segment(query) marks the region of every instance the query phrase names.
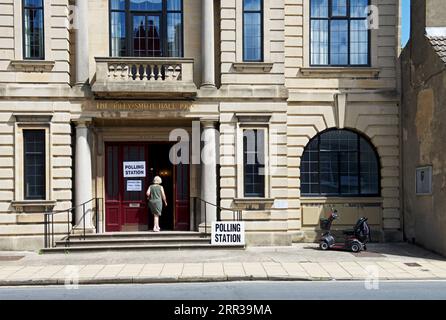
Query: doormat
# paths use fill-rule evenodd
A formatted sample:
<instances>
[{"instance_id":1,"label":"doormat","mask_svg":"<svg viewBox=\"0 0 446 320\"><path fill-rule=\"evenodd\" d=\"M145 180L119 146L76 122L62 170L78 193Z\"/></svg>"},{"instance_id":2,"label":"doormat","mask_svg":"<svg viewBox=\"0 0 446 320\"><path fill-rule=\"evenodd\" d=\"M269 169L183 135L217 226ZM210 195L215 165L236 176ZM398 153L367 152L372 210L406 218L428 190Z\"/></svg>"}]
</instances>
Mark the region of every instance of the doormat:
<instances>
[{"instance_id":1,"label":"doormat","mask_svg":"<svg viewBox=\"0 0 446 320\"><path fill-rule=\"evenodd\" d=\"M352 255L359 258L381 258L385 257L384 255L379 253L367 251L361 251L363 252L355 253L351 252Z\"/></svg>"},{"instance_id":2,"label":"doormat","mask_svg":"<svg viewBox=\"0 0 446 320\"><path fill-rule=\"evenodd\" d=\"M0 254L0 261L16 261L20 260L25 257L23 256L1 256Z\"/></svg>"}]
</instances>

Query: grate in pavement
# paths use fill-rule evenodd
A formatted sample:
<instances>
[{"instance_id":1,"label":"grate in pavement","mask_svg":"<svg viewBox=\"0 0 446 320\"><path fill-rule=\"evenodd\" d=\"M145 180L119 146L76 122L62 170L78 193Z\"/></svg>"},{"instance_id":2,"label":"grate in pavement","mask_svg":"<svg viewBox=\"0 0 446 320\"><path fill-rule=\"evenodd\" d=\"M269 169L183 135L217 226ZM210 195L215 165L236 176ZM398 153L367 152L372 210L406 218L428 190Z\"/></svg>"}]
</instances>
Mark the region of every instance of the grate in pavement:
<instances>
[{"instance_id":1,"label":"grate in pavement","mask_svg":"<svg viewBox=\"0 0 446 320\"><path fill-rule=\"evenodd\" d=\"M404 264L410 267L421 267L421 265L417 263L406 263Z\"/></svg>"},{"instance_id":2,"label":"grate in pavement","mask_svg":"<svg viewBox=\"0 0 446 320\"><path fill-rule=\"evenodd\" d=\"M0 254L0 261L16 261L20 260L25 257L23 256L1 256Z\"/></svg>"},{"instance_id":3,"label":"grate in pavement","mask_svg":"<svg viewBox=\"0 0 446 320\"><path fill-rule=\"evenodd\" d=\"M361 257L366 258L373 258L375 257L380 258L385 257L384 255L379 253L367 251L362 251L364 252L355 253L351 253L353 256L361 258Z\"/></svg>"}]
</instances>

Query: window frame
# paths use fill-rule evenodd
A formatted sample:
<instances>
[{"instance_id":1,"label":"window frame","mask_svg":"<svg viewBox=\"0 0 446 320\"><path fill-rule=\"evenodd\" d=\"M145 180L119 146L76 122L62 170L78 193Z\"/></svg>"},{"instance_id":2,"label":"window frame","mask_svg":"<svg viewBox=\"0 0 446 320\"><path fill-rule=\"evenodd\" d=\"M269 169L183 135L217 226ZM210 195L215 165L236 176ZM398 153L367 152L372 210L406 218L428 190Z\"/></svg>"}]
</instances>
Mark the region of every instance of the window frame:
<instances>
[{"instance_id":1,"label":"window frame","mask_svg":"<svg viewBox=\"0 0 446 320\"><path fill-rule=\"evenodd\" d=\"M308 151L308 146L317 138L318 170L318 177L319 193L304 193L302 189L303 179L301 176L301 193L302 197L307 198L323 197L330 198L374 198L381 197L382 192L381 187L381 177L382 179L381 170L382 167L379 155L376 148L370 140L369 138L356 131L348 129L328 129L319 133L308 142L304 149L301 159L301 174L303 174L302 164L305 153ZM321 138L322 135L333 131L346 131L356 135L357 143L357 148L355 152L357 153L357 158L356 162L358 166L358 172L357 176L358 180L358 194L342 194L341 174L340 165L341 163L339 155L344 151L322 151L329 154L337 153L337 159L338 192L335 194L323 193L321 189L321 165L320 156L321 152L320 148ZM377 188L378 192L374 194L362 194L361 189L361 139L368 143L375 157L377 165L377 172L378 176L377 181Z\"/></svg>"},{"instance_id":2,"label":"window frame","mask_svg":"<svg viewBox=\"0 0 446 320\"><path fill-rule=\"evenodd\" d=\"M308 59L310 67L349 67L356 68L367 67L371 67L371 38L372 40L370 28L367 31L368 36L367 53L367 64L351 64L351 37L351 20L367 20L367 18L359 17L351 17L351 5L350 7L351 0L347 0L347 16L332 16L332 7L333 0L328 0L328 17L318 17L316 18L312 17L311 6L311 2L314 0L310 0L309 3L309 50L309 59ZM347 52L348 64L331 64L331 20L347 20L348 24L347 35L348 38L347 43ZM328 23L328 28L327 32L328 36L328 64L313 64L312 61L312 20L327 21ZM367 0L367 5L371 7L371 0Z\"/></svg>"},{"instance_id":3,"label":"window frame","mask_svg":"<svg viewBox=\"0 0 446 320\"><path fill-rule=\"evenodd\" d=\"M247 0L242 0L242 61L245 62L264 62L265 55L264 50L264 43L265 39L264 28L265 18L264 9L265 1L263 0L257 0L260 1L260 10L246 10L245 7L245 1ZM261 44L260 49L260 59L245 59L245 13L255 13L260 14L260 35L261 39L260 44Z\"/></svg>"},{"instance_id":4,"label":"window frame","mask_svg":"<svg viewBox=\"0 0 446 320\"><path fill-rule=\"evenodd\" d=\"M23 182L24 180L23 187L23 199L26 201L34 201L47 200L47 163L46 159L47 155L47 144L46 142L47 138L47 134L45 129L33 128L26 128L22 130L23 140ZM43 194L36 197L31 197L27 195L26 185L27 177L27 156L28 154L26 150L26 132L38 132L43 135L43 163L42 161L43 168L43 172L40 174L43 176L44 186Z\"/></svg>"},{"instance_id":5,"label":"window frame","mask_svg":"<svg viewBox=\"0 0 446 320\"><path fill-rule=\"evenodd\" d=\"M247 127L249 128L242 128L242 148L243 156L242 154L243 160L242 164L243 176L243 194L244 198L266 198L266 194L267 194L266 190L267 158L267 152L266 145L267 135L266 137L267 131L263 128L253 128ZM248 194L246 189L246 166L249 164L246 164L246 153L244 141L245 137L245 131L253 131L257 133L258 132L263 131L263 153L264 163L262 164L258 163L254 164L260 170L263 166L263 179L262 183L263 185L263 189L262 194ZM257 161L259 152L257 146L258 148L258 141L256 137L255 155L256 153L256 163Z\"/></svg>"},{"instance_id":6,"label":"window frame","mask_svg":"<svg viewBox=\"0 0 446 320\"><path fill-rule=\"evenodd\" d=\"M25 13L26 9L31 8L26 6L25 5L26 0L21 0L22 10L21 9L22 19L22 52L23 60L45 60L45 52L46 48L45 47L45 0L41 0L43 6L36 8L42 11L42 27L41 42L42 47L41 49L42 55L39 57L27 57L26 54L26 47L25 42L26 36L25 15Z\"/></svg>"},{"instance_id":7,"label":"window frame","mask_svg":"<svg viewBox=\"0 0 446 320\"><path fill-rule=\"evenodd\" d=\"M126 21L125 20L126 36L125 40L126 44L126 54L118 57L134 57L133 46L131 43L132 19L132 14L137 13L148 15L149 14L159 15L160 17L162 49L162 56L152 58L184 58L185 54L184 49L184 0L181 0L181 7L180 11L176 10L167 10L167 0L162 0L162 10L146 10L136 11L130 9L130 0L125 0L125 9L123 10L112 9L112 0L108 0L108 15L109 23L108 21L109 49L109 56L113 58L112 51L112 12L124 12ZM180 47L182 55L178 57L172 57L167 55L168 51L168 13L181 13L181 19L182 28L181 33L181 42ZM153 57L145 57L149 59Z\"/></svg>"}]
</instances>

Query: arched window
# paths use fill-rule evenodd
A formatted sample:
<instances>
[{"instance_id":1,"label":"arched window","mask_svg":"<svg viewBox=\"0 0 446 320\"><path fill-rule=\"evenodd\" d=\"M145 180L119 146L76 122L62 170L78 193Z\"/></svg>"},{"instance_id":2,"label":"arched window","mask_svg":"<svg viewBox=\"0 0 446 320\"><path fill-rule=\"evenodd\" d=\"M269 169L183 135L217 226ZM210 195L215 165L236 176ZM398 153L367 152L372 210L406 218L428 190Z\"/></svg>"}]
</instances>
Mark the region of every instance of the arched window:
<instances>
[{"instance_id":1,"label":"arched window","mask_svg":"<svg viewBox=\"0 0 446 320\"><path fill-rule=\"evenodd\" d=\"M303 196L379 196L380 192L380 174L379 163L376 151L373 147L365 138L354 132L347 130L335 130L326 131L320 134L311 140L306 147L301 162L301 191Z\"/></svg>"}]
</instances>

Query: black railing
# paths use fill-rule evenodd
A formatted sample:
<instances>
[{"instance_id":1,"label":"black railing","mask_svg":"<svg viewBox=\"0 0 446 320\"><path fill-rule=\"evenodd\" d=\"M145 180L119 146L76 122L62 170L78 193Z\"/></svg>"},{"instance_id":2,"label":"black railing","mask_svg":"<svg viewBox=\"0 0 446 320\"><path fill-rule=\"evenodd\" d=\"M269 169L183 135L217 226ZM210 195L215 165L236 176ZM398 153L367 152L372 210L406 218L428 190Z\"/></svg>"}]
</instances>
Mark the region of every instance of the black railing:
<instances>
[{"instance_id":1,"label":"black railing","mask_svg":"<svg viewBox=\"0 0 446 320\"><path fill-rule=\"evenodd\" d=\"M215 204L213 204L198 197L193 197L192 199L195 224L195 229L200 231L201 216L204 216L204 236L209 236L208 227L207 214L208 206L216 208L216 215L217 213L216 221L222 221L221 214L222 211L228 211L232 212L232 221L242 221L243 219L242 214L242 210L221 207ZM197 220L197 214L199 215Z\"/></svg>"},{"instance_id":2,"label":"black railing","mask_svg":"<svg viewBox=\"0 0 446 320\"><path fill-rule=\"evenodd\" d=\"M100 227L100 218L103 214L103 210L101 210L102 198L94 198L79 205L66 210L48 212L44 214L44 242L45 248L50 248L55 247L55 236L57 229L55 232L55 217L66 215L66 222L67 230L64 237L60 240L65 240L65 245L67 248L70 244L70 239L73 229L73 225L71 217L76 214L76 210L82 208L82 216L80 221L81 225L74 224L74 227L79 231L84 241L86 238L86 228L85 217L90 210L94 215L95 232L99 233L103 232L103 228Z\"/></svg>"}]
</instances>

